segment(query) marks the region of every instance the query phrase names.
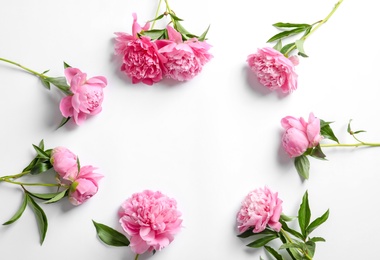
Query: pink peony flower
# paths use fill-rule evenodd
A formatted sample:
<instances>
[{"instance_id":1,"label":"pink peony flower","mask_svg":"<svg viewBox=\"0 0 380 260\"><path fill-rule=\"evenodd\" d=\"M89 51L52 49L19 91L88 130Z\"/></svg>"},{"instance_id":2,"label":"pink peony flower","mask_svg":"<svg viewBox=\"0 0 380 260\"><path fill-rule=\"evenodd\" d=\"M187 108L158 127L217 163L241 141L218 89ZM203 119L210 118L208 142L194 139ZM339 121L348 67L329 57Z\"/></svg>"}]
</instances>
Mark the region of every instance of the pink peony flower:
<instances>
[{"instance_id":1,"label":"pink peony flower","mask_svg":"<svg viewBox=\"0 0 380 260\"><path fill-rule=\"evenodd\" d=\"M313 115L311 112L307 123L302 117L298 119L291 116L284 117L281 121L281 124L285 130L285 131L282 137L282 145L285 150L290 157L297 157L301 155L309 148L317 146L322 138L320 131L320 120Z\"/></svg>"},{"instance_id":2,"label":"pink peony flower","mask_svg":"<svg viewBox=\"0 0 380 260\"><path fill-rule=\"evenodd\" d=\"M183 42L182 35L171 26L167 26L169 40L157 40L156 44L157 44L159 51L168 60L164 64L166 69L165 76L172 79L180 81L190 80L201 72L203 65L207 63L212 57L208 52L210 45L205 42L199 42L196 38Z\"/></svg>"},{"instance_id":3,"label":"pink peony flower","mask_svg":"<svg viewBox=\"0 0 380 260\"><path fill-rule=\"evenodd\" d=\"M52 150L50 161L53 166L54 170L58 173L61 178L65 180L74 180L78 173L77 156L65 147L57 147Z\"/></svg>"},{"instance_id":4,"label":"pink peony flower","mask_svg":"<svg viewBox=\"0 0 380 260\"><path fill-rule=\"evenodd\" d=\"M241 234L250 228L253 228L253 233L259 233L263 231L268 226L275 231L279 232L282 226L279 221L282 211L282 200L279 199L277 192L275 193L266 187L252 190L248 195L247 195L242 203L241 208L237 215L238 229Z\"/></svg>"},{"instance_id":5,"label":"pink peony flower","mask_svg":"<svg viewBox=\"0 0 380 260\"><path fill-rule=\"evenodd\" d=\"M130 244L131 250L137 254L141 254L147 251L160 250L169 245L173 241L175 233L178 233L181 227L182 220L180 218L181 214L177 209L176 201L170 198L158 191L155 192L148 190L142 192L133 194L131 198L127 199L122 205L119 211L120 222L123 229L130 237Z\"/></svg>"},{"instance_id":6,"label":"pink peony flower","mask_svg":"<svg viewBox=\"0 0 380 260\"><path fill-rule=\"evenodd\" d=\"M60 104L60 108L61 112L64 117L72 117L77 125L82 124L87 117L87 115L95 115L101 112L102 108L101 106L103 101L103 88L107 85L107 81L105 77L101 76L94 77L87 80L87 75L76 68L69 68L71 67L65 69L65 75L69 85L70 85L70 91L74 94L65 97L61 100Z\"/></svg>"},{"instance_id":7,"label":"pink peony flower","mask_svg":"<svg viewBox=\"0 0 380 260\"><path fill-rule=\"evenodd\" d=\"M276 50L267 46L266 48L258 49L257 53L249 55L247 60L248 64L252 71L256 74L258 79L260 83L272 90L281 89L283 93L288 93L293 91L297 89L297 78L298 76L295 71L295 65L298 64L298 60L295 56L290 59L286 58L283 54Z\"/></svg>"},{"instance_id":8,"label":"pink peony flower","mask_svg":"<svg viewBox=\"0 0 380 260\"><path fill-rule=\"evenodd\" d=\"M80 170L79 174L71 185L69 192L69 201L74 205L79 205L83 203L89 199L97 193L98 189L98 183L103 176L100 174L94 172L95 168L92 166L83 166Z\"/></svg>"},{"instance_id":9,"label":"pink peony flower","mask_svg":"<svg viewBox=\"0 0 380 260\"><path fill-rule=\"evenodd\" d=\"M149 30L149 22L142 28L137 22L137 17L135 13L133 15L134 20L132 28L132 35L120 32L116 33L115 53L122 57L123 63L120 70L127 74L126 75L132 79L132 83L134 84L142 82L148 85L151 85L161 80L163 75L163 62L166 62L166 58L159 54L156 44L151 41L149 37L145 36L138 37L138 33L142 30Z\"/></svg>"}]
</instances>

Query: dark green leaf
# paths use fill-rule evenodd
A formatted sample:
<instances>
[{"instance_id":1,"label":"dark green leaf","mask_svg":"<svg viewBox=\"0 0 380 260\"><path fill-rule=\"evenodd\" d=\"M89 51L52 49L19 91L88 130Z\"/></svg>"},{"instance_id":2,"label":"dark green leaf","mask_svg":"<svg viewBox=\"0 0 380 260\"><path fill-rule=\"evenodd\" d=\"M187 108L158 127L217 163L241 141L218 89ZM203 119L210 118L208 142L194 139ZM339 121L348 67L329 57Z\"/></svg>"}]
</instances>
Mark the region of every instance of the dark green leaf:
<instances>
[{"instance_id":1,"label":"dark green leaf","mask_svg":"<svg viewBox=\"0 0 380 260\"><path fill-rule=\"evenodd\" d=\"M41 77L40 80L41 78L41 82L43 86L49 90L50 90L50 83Z\"/></svg>"},{"instance_id":2,"label":"dark green leaf","mask_svg":"<svg viewBox=\"0 0 380 260\"><path fill-rule=\"evenodd\" d=\"M44 203L48 203L46 204L50 203L53 203L58 201L67 195L68 190L65 190L58 193L58 194L49 200Z\"/></svg>"},{"instance_id":3,"label":"dark green leaf","mask_svg":"<svg viewBox=\"0 0 380 260\"><path fill-rule=\"evenodd\" d=\"M247 245L248 247L257 248L261 247L265 245L269 242L279 237L276 235L269 235L267 236L262 237Z\"/></svg>"},{"instance_id":4,"label":"dark green leaf","mask_svg":"<svg viewBox=\"0 0 380 260\"><path fill-rule=\"evenodd\" d=\"M52 168L51 162L47 161L45 162L36 163L31 169L31 170L30 174L34 175L39 174L43 172L45 172L51 168Z\"/></svg>"},{"instance_id":5,"label":"dark green leaf","mask_svg":"<svg viewBox=\"0 0 380 260\"><path fill-rule=\"evenodd\" d=\"M27 203L27 195L25 192L24 195L23 201L20 207L17 211L7 222L3 223L3 225L8 225L13 223L20 218L23 213L25 210Z\"/></svg>"},{"instance_id":6,"label":"dark green leaf","mask_svg":"<svg viewBox=\"0 0 380 260\"><path fill-rule=\"evenodd\" d=\"M177 21L174 22L174 27L177 31L183 35L186 35L191 33L189 32Z\"/></svg>"},{"instance_id":7,"label":"dark green leaf","mask_svg":"<svg viewBox=\"0 0 380 260\"><path fill-rule=\"evenodd\" d=\"M306 229L306 234L307 236L314 230L322 224L328 219L329 215L329 210L327 210L321 217L317 218L311 223L310 224Z\"/></svg>"},{"instance_id":8,"label":"dark green leaf","mask_svg":"<svg viewBox=\"0 0 380 260\"><path fill-rule=\"evenodd\" d=\"M278 40L276 44L273 48L278 51L280 52L282 48L282 43L281 39L279 40Z\"/></svg>"},{"instance_id":9,"label":"dark green leaf","mask_svg":"<svg viewBox=\"0 0 380 260\"><path fill-rule=\"evenodd\" d=\"M63 62L64 68L64 69L72 67L70 65L65 62Z\"/></svg>"},{"instance_id":10,"label":"dark green leaf","mask_svg":"<svg viewBox=\"0 0 380 260\"><path fill-rule=\"evenodd\" d=\"M35 145L33 145L33 147L37 153L37 158L39 158L49 160L50 158L48 154L46 154L44 150L43 150L39 147Z\"/></svg>"},{"instance_id":11,"label":"dark green leaf","mask_svg":"<svg viewBox=\"0 0 380 260\"><path fill-rule=\"evenodd\" d=\"M42 139L39 143L38 147L42 150L44 151L44 140Z\"/></svg>"},{"instance_id":12,"label":"dark green leaf","mask_svg":"<svg viewBox=\"0 0 380 260\"><path fill-rule=\"evenodd\" d=\"M58 127L56 128L58 129L66 124L71 118L72 117L66 117L68 118L63 117Z\"/></svg>"},{"instance_id":13,"label":"dark green leaf","mask_svg":"<svg viewBox=\"0 0 380 260\"><path fill-rule=\"evenodd\" d=\"M339 140L338 140L330 126L330 123L332 122L326 122L320 119L320 124L321 128L320 133L324 138L332 140L338 143L339 143Z\"/></svg>"},{"instance_id":14,"label":"dark green leaf","mask_svg":"<svg viewBox=\"0 0 380 260\"><path fill-rule=\"evenodd\" d=\"M178 17L174 14L173 13L169 13L169 14L173 20L178 21L182 21L184 20Z\"/></svg>"},{"instance_id":15,"label":"dark green leaf","mask_svg":"<svg viewBox=\"0 0 380 260\"><path fill-rule=\"evenodd\" d=\"M298 28L294 29L281 32L277 34L270 38L267 42L273 42L283 38L298 34L306 30L304 29L306 28Z\"/></svg>"},{"instance_id":16,"label":"dark green leaf","mask_svg":"<svg viewBox=\"0 0 380 260\"><path fill-rule=\"evenodd\" d=\"M28 166L24 168L22 172L30 171L36 164L38 160L37 158L34 158L29 164Z\"/></svg>"},{"instance_id":17,"label":"dark green leaf","mask_svg":"<svg viewBox=\"0 0 380 260\"><path fill-rule=\"evenodd\" d=\"M316 245L315 242L308 240L310 241L308 241L304 244L306 244L306 250L308 255L312 258L314 256L315 250Z\"/></svg>"},{"instance_id":18,"label":"dark green leaf","mask_svg":"<svg viewBox=\"0 0 380 260\"><path fill-rule=\"evenodd\" d=\"M305 240L307 236L306 231L308 226L310 222L311 215L311 211L309 205L308 196L308 192L307 190L303 196L302 201L302 202L299 209L298 214L299 225L301 230L301 232Z\"/></svg>"},{"instance_id":19,"label":"dark green leaf","mask_svg":"<svg viewBox=\"0 0 380 260\"><path fill-rule=\"evenodd\" d=\"M319 143L317 146L313 148L310 154L310 156L311 156L315 158L321 159L325 159L326 155L323 152Z\"/></svg>"},{"instance_id":20,"label":"dark green leaf","mask_svg":"<svg viewBox=\"0 0 380 260\"><path fill-rule=\"evenodd\" d=\"M296 157L294 161L295 167L299 175L305 179L308 179L309 177L310 163L307 157L308 156L302 155L297 157Z\"/></svg>"},{"instance_id":21,"label":"dark green leaf","mask_svg":"<svg viewBox=\"0 0 380 260\"><path fill-rule=\"evenodd\" d=\"M70 86L67 83L67 81L65 77L47 77L46 80L47 81L54 85L63 92L68 95L72 94L70 90Z\"/></svg>"},{"instance_id":22,"label":"dark green leaf","mask_svg":"<svg viewBox=\"0 0 380 260\"><path fill-rule=\"evenodd\" d=\"M284 258L275 250L271 247L269 246L264 246L265 249L277 260L284 260Z\"/></svg>"},{"instance_id":23,"label":"dark green leaf","mask_svg":"<svg viewBox=\"0 0 380 260\"><path fill-rule=\"evenodd\" d=\"M27 194L27 201L29 205L32 209L35 215L39 229L40 235L40 241L41 245L43 244L46 234L48 227L48 223L47 218L44 212L40 206L34 201L32 197Z\"/></svg>"},{"instance_id":24,"label":"dark green leaf","mask_svg":"<svg viewBox=\"0 0 380 260\"><path fill-rule=\"evenodd\" d=\"M210 24L207 28L198 38L199 41L204 41L206 38L206 36L209 30L210 26Z\"/></svg>"},{"instance_id":25,"label":"dark green leaf","mask_svg":"<svg viewBox=\"0 0 380 260\"><path fill-rule=\"evenodd\" d=\"M162 14L160 15L154 19L153 19L147 22L151 22L156 21L162 19L165 15L166 14Z\"/></svg>"},{"instance_id":26,"label":"dark green leaf","mask_svg":"<svg viewBox=\"0 0 380 260\"><path fill-rule=\"evenodd\" d=\"M45 71L40 74L45 74L51 70L45 70Z\"/></svg>"},{"instance_id":27,"label":"dark green leaf","mask_svg":"<svg viewBox=\"0 0 380 260\"><path fill-rule=\"evenodd\" d=\"M33 193L29 191L27 191L29 195L42 200L50 200L60 194L62 192L50 193Z\"/></svg>"},{"instance_id":28,"label":"dark green leaf","mask_svg":"<svg viewBox=\"0 0 380 260\"><path fill-rule=\"evenodd\" d=\"M324 238L320 237L314 237L310 239L310 241L317 242L325 242L326 240Z\"/></svg>"},{"instance_id":29,"label":"dark green leaf","mask_svg":"<svg viewBox=\"0 0 380 260\"><path fill-rule=\"evenodd\" d=\"M112 228L103 224L99 223L98 223L93 220L93 223L96 229L98 237L106 244L112 246L128 246L130 243L126 236Z\"/></svg>"},{"instance_id":30,"label":"dark green leaf","mask_svg":"<svg viewBox=\"0 0 380 260\"><path fill-rule=\"evenodd\" d=\"M293 229L292 229L282 220L280 220L280 222L282 225L282 229L296 237L302 240L304 239L303 235L297 231Z\"/></svg>"},{"instance_id":31,"label":"dark green leaf","mask_svg":"<svg viewBox=\"0 0 380 260\"><path fill-rule=\"evenodd\" d=\"M256 235L264 235L268 234L275 235L278 233L269 229L268 228L259 233L255 233L251 230L253 229L251 228L242 233L238 235L237 236L241 238L245 238Z\"/></svg>"},{"instance_id":32,"label":"dark green leaf","mask_svg":"<svg viewBox=\"0 0 380 260\"><path fill-rule=\"evenodd\" d=\"M296 243L285 243L279 247L281 248L279 249L301 249L302 251L303 247L300 244Z\"/></svg>"},{"instance_id":33,"label":"dark green leaf","mask_svg":"<svg viewBox=\"0 0 380 260\"><path fill-rule=\"evenodd\" d=\"M308 24L304 24L290 23L284 23L281 22L273 24L274 27L281 28L305 28L310 27L312 26Z\"/></svg>"},{"instance_id":34,"label":"dark green leaf","mask_svg":"<svg viewBox=\"0 0 380 260\"><path fill-rule=\"evenodd\" d=\"M144 31L140 34L146 36L147 36L151 38L153 40L159 39L164 33L166 29L157 30L155 28L154 30Z\"/></svg>"},{"instance_id":35,"label":"dark green leaf","mask_svg":"<svg viewBox=\"0 0 380 260\"><path fill-rule=\"evenodd\" d=\"M295 260L300 259L301 255L300 254L297 250L293 249L291 249L287 248L286 250L290 256L292 260ZM287 240L284 235L281 232L279 233L280 239L284 244L287 243Z\"/></svg>"},{"instance_id":36,"label":"dark green leaf","mask_svg":"<svg viewBox=\"0 0 380 260\"><path fill-rule=\"evenodd\" d=\"M283 55L284 54L290 49L295 47L295 43L288 43L290 44L286 44L285 47L284 45L280 51Z\"/></svg>"}]
</instances>

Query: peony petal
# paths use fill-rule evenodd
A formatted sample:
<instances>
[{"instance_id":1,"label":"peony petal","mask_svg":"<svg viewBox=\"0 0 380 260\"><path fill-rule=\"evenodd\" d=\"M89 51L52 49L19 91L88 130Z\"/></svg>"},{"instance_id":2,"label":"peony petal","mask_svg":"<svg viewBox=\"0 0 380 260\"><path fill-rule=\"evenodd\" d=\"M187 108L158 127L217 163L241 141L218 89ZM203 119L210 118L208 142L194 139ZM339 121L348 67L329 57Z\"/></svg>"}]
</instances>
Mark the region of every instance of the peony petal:
<instances>
[{"instance_id":1,"label":"peony petal","mask_svg":"<svg viewBox=\"0 0 380 260\"><path fill-rule=\"evenodd\" d=\"M59 107L61 112L64 117L69 118L67 117L72 117L73 115L72 97L73 96L66 96L61 100L60 105Z\"/></svg>"}]
</instances>

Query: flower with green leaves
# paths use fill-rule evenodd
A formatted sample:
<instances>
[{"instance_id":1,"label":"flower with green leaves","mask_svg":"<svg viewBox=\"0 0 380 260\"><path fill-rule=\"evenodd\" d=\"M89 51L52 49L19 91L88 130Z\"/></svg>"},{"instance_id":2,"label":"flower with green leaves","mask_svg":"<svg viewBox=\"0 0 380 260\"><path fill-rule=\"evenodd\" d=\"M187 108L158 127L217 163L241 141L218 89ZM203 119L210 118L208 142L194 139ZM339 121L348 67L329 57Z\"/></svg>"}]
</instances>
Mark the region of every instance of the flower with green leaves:
<instances>
[{"instance_id":1,"label":"flower with green leaves","mask_svg":"<svg viewBox=\"0 0 380 260\"><path fill-rule=\"evenodd\" d=\"M328 219L329 215L329 209L319 217L311 221L311 213L308 196L308 191L306 191L303 196L302 201L299 208L297 217L291 217L281 214L279 221L281 228L272 228L268 226L263 230L259 232L254 232L255 226L249 228L237 236L244 239L253 238L253 241L246 245L249 247L254 248L259 248L263 247L267 252L277 260L284 260L286 259L282 252L289 255L292 260L312 260L315 254L316 246L316 242L325 242L324 238L316 236L311 236L311 233ZM281 241L282 245L277 249L268 244L272 241L277 239ZM255 204L263 204L262 200L258 201L251 201L247 208L254 208L258 206ZM298 226L300 231L290 227L291 226L286 223L298 220Z\"/></svg>"}]
</instances>

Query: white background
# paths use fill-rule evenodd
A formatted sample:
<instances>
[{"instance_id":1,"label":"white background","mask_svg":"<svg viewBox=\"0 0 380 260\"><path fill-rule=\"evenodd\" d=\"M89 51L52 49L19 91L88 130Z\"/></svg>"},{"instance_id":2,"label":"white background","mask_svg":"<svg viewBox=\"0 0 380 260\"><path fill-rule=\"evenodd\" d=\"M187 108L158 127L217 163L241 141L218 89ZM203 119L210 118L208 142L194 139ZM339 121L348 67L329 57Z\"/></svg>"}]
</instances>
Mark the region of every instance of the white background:
<instances>
[{"instance_id":1,"label":"white background","mask_svg":"<svg viewBox=\"0 0 380 260\"><path fill-rule=\"evenodd\" d=\"M62 94L54 88L50 91L42 87L37 78L5 63L0 64L1 103L0 176L19 173L35 155L32 146L44 138L47 149L63 145L78 154L82 165L93 165L105 176L96 195L83 205L74 208L66 199L56 204L41 205L48 217L49 226L45 242L40 246L37 225L32 212L28 207L20 220L9 226L0 226L0 259L99 259L128 260L134 257L130 249L104 246L97 237L91 219L119 229L117 211L122 202L134 193L147 189L158 190L177 200L179 210L183 213L183 228L171 245L154 255L144 254L139 259L224 259L270 259L264 250L245 247L251 240L237 238L236 214L243 199L249 191L266 185L279 193L285 214L296 215L303 193L308 190L313 219L330 209L330 219L315 231L315 235L324 237L328 242L318 244L315 259L374 259L379 240L378 207L380 172L380 148L326 148L327 161L311 160L310 180L300 180L291 160L280 147L282 131L280 121L283 116L307 117L310 112L327 121L335 121L331 126L342 143L349 143L354 141L345 131L350 118L354 130L368 130L359 136L365 141L380 142L378 61L380 54L376 39L377 30L375 1L345 1L328 22L320 27L304 44L309 58L301 58L298 66L299 88L290 95L284 96L260 86L247 68L246 57L261 47L272 46L265 41L278 32L271 24L278 22L312 23L324 18L333 8L335 1L278 0L218 2L209 0L169 1L171 8L184 20L183 24L191 33L200 34L211 24L208 38L214 58L205 66L201 74L189 82L175 84L166 81L150 86L139 84L133 85L119 70L120 63L113 55L114 32L121 31L131 33L132 13L136 12L141 24L154 17L158 1L144 0L106 1L102 0L84 1L13 0L3 2L0 12L0 57L11 59L38 71L50 69L49 76L63 76L63 61L88 73L89 77L102 75L108 78L102 112L79 127L71 122L56 131L61 118L58 106ZM22 193L19 187L0 183L0 223L6 222L21 204Z\"/></svg>"}]
</instances>

